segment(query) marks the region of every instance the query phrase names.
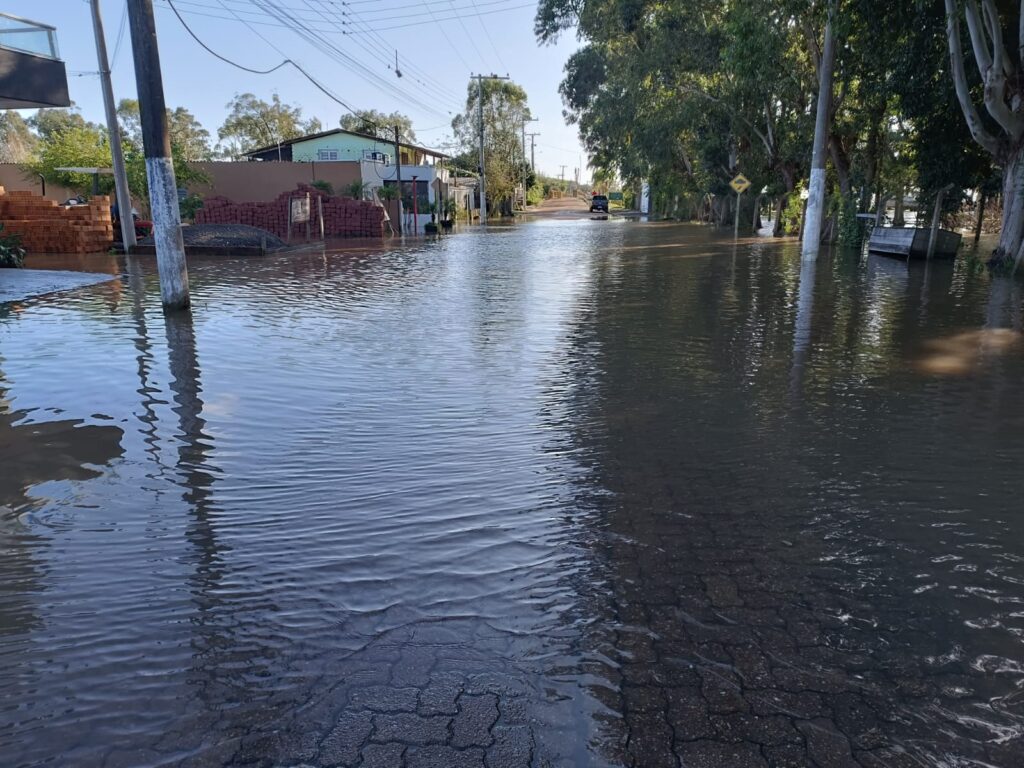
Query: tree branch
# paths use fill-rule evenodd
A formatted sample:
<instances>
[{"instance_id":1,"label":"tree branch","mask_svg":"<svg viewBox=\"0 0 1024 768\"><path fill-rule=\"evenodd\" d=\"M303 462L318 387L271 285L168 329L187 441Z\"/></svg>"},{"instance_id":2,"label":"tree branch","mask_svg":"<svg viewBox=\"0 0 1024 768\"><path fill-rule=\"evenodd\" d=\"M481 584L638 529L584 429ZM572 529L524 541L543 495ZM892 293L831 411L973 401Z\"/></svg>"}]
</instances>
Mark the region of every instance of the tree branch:
<instances>
[{"instance_id":1,"label":"tree branch","mask_svg":"<svg viewBox=\"0 0 1024 768\"><path fill-rule=\"evenodd\" d=\"M959 103L971 134L975 141L993 156L998 156L1000 147L997 139L985 130L978 112L971 98L966 76L961 46L960 28L956 4L956 0L944 0L947 19L947 36L950 54L951 70Z\"/></svg>"},{"instance_id":2,"label":"tree branch","mask_svg":"<svg viewBox=\"0 0 1024 768\"><path fill-rule=\"evenodd\" d=\"M988 43L986 39L979 10L975 0L968 0L965 6L965 15L977 66L984 82L987 78L988 73L991 69L993 64L992 58L988 50Z\"/></svg>"}]
</instances>

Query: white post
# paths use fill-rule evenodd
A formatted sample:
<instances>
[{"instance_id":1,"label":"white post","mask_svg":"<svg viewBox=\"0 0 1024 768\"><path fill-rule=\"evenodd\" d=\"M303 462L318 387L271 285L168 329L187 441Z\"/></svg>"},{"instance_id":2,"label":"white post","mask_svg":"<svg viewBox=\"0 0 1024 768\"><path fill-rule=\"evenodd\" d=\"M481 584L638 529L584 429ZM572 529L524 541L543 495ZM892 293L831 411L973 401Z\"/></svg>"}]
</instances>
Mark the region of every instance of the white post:
<instances>
[{"instance_id":1,"label":"white post","mask_svg":"<svg viewBox=\"0 0 1024 768\"><path fill-rule=\"evenodd\" d=\"M826 171L826 148L829 131L828 123L832 96L834 49L832 18L833 9L830 4L826 23L822 57L819 69L819 88L809 190L802 242L802 259L816 260L819 252L825 203Z\"/></svg>"}]
</instances>

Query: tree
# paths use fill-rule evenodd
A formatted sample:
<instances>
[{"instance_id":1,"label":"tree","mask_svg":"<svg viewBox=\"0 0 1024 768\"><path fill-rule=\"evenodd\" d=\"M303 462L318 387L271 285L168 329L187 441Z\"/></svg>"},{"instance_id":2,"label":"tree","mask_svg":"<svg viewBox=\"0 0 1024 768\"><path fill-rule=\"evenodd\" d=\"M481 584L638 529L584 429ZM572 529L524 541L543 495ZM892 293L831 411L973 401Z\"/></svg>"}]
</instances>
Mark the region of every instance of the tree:
<instances>
[{"instance_id":1,"label":"tree","mask_svg":"<svg viewBox=\"0 0 1024 768\"><path fill-rule=\"evenodd\" d=\"M212 153L209 142L210 134L190 111L181 106L173 110L167 109L169 134L172 146L177 146L180 158L188 162L196 162L210 160ZM122 99L117 106L117 115L123 141L130 142L137 148L142 148L141 122L138 101L134 99Z\"/></svg>"},{"instance_id":2,"label":"tree","mask_svg":"<svg viewBox=\"0 0 1024 768\"><path fill-rule=\"evenodd\" d=\"M251 93L236 95L226 106L231 110L228 117L218 131L219 140L228 142L228 148L221 148L227 155L238 156L257 148L274 145L279 142L322 131L322 124L315 118L303 120L301 107L284 104L276 93L268 104Z\"/></svg>"},{"instance_id":3,"label":"tree","mask_svg":"<svg viewBox=\"0 0 1024 768\"><path fill-rule=\"evenodd\" d=\"M402 142L415 143L416 137L412 124L411 118L399 112L394 112L386 114L373 109L362 111L357 114L347 114L341 117L340 122L341 128L351 131L371 135L381 139L394 141L394 126L398 126Z\"/></svg>"},{"instance_id":4,"label":"tree","mask_svg":"<svg viewBox=\"0 0 1024 768\"><path fill-rule=\"evenodd\" d=\"M997 2L991 0L967 0L963 4L962 13L967 25L970 45L981 84L981 96L988 118L984 119L979 112L965 66L960 22L961 12L956 0L945 0L945 6L951 73L960 107L973 140L991 156L1002 172L1003 206L1002 230L993 260L1000 263L1014 262L1017 267L1024 258L1024 87L1020 75L1024 67L1024 28L1024 6L1009 10L1006 31ZM1007 46L1009 42L1017 55L1010 56Z\"/></svg>"},{"instance_id":5,"label":"tree","mask_svg":"<svg viewBox=\"0 0 1024 768\"><path fill-rule=\"evenodd\" d=\"M483 79L482 86L486 183L489 207L501 207L504 215L510 215L515 188L523 181L526 161L521 141L522 122L530 118L526 92L521 86L507 80ZM468 84L465 111L453 119L452 124L456 139L463 147L466 157L479 157L479 109L481 94L480 81L474 79ZM479 167L478 158L471 167Z\"/></svg>"},{"instance_id":6,"label":"tree","mask_svg":"<svg viewBox=\"0 0 1024 768\"><path fill-rule=\"evenodd\" d=\"M26 163L33 157L37 147L38 141L37 137L31 132L27 123L18 112L12 111L0 112L0 163Z\"/></svg>"},{"instance_id":7,"label":"tree","mask_svg":"<svg viewBox=\"0 0 1024 768\"><path fill-rule=\"evenodd\" d=\"M49 131L41 138L37 155L28 165L28 169L37 174L41 174L46 180L86 194L92 192L94 179L91 174L74 173L55 170L62 167L110 168L112 163L110 150L105 133L94 124L68 125L58 130ZM102 174L99 178L99 189L102 194L109 194L113 188L113 176Z\"/></svg>"},{"instance_id":8,"label":"tree","mask_svg":"<svg viewBox=\"0 0 1024 768\"><path fill-rule=\"evenodd\" d=\"M87 127L95 129L101 128L97 124L86 121L73 104L68 109L40 109L31 117L27 120L27 124L32 128L41 139L45 141L55 134L70 128L80 128Z\"/></svg>"}]
</instances>

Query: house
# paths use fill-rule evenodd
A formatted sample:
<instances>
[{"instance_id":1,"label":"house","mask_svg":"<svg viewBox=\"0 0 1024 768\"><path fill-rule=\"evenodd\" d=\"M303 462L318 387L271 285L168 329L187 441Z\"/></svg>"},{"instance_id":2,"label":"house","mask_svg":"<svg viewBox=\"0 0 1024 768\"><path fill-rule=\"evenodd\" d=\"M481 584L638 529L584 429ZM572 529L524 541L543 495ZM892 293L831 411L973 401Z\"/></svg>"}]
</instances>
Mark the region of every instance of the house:
<instances>
[{"instance_id":1,"label":"house","mask_svg":"<svg viewBox=\"0 0 1024 768\"><path fill-rule=\"evenodd\" d=\"M395 147L394 142L371 135L338 128L323 132L290 139L245 153L245 157L252 161L330 162L359 161L369 160L390 165L394 164ZM422 147L401 143L401 164L418 166L425 165L433 166L449 157L445 154Z\"/></svg>"},{"instance_id":2,"label":"house","mask_svg":"<svg viewBox=\"0 0 1024 768\"><path fill-rule=\"evenodd\" d=\"M68 107L70 103L65 65L59 56L55 28L41 23L30 21L4 13L0 13L0 109L28 109L48 107Z\"/></svg>"},{"instance_id":3,"label":"house","mask_svg":"<svg viewBox=\"0 0 1024 768\"><path fill-rule=\"evenodd\" d=\"M400 175L402 183L402 228L405 233L422 232L431 219L430 207L444 200L454 197L450 174L443 164L450 156L434 150L409 144L400 144L400 163L396 165L394 143L369 134L350 131L341 128L291 139L246 153L248 160L256 162L324 163L356 163L368 197L372 199L379 188L396 184Z\"/></svg>"}]
</instances>

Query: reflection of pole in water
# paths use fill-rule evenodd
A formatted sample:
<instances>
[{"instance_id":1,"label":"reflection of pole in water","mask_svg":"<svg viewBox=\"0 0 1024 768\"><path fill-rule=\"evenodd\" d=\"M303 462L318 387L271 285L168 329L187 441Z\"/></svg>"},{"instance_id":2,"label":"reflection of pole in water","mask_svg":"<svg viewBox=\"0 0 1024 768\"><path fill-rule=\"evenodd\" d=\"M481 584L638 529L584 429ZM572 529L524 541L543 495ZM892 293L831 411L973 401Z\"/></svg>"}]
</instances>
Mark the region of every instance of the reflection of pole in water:
<instances>
[{"instance_id":1,"label":"reflection of pole in water","mask_svg":"<svg viewBox=\"0 0 1024 768\"><path fill-rule=\"evenodd\" d=\"M126 265L130 289L132 296L132 316L135 327L134 345L137 352L137 373L140 384L138 391L142 412L138 417L143 425L141 430L147 453L151 456L156 469L157 476L163 476L166 468L160 456L159 439L157 428L158 420L156 409L158 402L156 395L159 390L150 384L150 375L155 361L152 351L152 343L149 337L145 313L145 285L143 271L138 257L128 256Z\"/></svg>"},{"instance_id":2,"label":"reflection of pole in water","mask_svg":"<svg viewBox=\"0 0 1024 768\"><path fill-rule=\"evenodd\" d=\"M797 312L793 341L793 360L791 374L791 394L797 394L802 384L803 373L810 345L812 326L812 320L814 301L814 288L816 273L816 260L802 259L799 280Z\"/></svg>"},{"instance_id":3,"label":"reflection of pole in water","mask_svg":"<svg viewBox=\"0 0 1024 768\"><path fill-rule=\"evenodd\" d=\"M175 405L171 408L178 415L178 455L177 468L181 484L185 490L183 497L190 504L193 520L186 535L196 552L197 566L198 597L202 601L210 581L218 578L221 548L217 542L213 523L212 486L219 471L209 465L209 455L212 450L212 438L205 432L206 422L202 415L203 408L202 391L193 320L191 313L164 314L170 376L170 387Z\"/></svg>"}]
</instances>

